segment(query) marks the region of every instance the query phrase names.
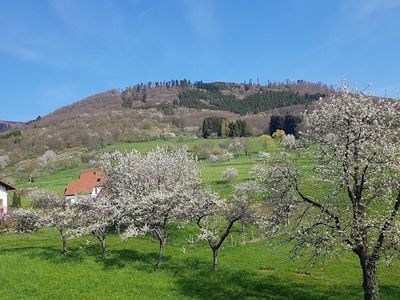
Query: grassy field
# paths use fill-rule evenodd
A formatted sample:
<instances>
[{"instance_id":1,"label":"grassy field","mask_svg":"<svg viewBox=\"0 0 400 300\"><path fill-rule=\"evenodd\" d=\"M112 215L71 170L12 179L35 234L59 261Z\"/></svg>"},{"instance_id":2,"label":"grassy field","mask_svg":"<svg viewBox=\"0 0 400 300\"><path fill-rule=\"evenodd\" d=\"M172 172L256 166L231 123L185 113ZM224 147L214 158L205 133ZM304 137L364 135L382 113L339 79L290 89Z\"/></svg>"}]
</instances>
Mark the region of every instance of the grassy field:
<instances>
[{"instance_id":1,"label":"grassy field","mask_svg":"<svg viewBox=\"0 0 400 300\"><path fill-rule=\"evenodd\" d=\"M361 273L356 256L344 253L338 257L330 257L322 264L310 267L305 260L292 261L288 259L289 246L280 244L276 241L258 240L258 233L247 229L244 238L237 230L231 239L227 240L220 254L220 271L216 274L211 271L211 250L204 244L192 245L186 241L196 234L195 228L190 227L183 230L171 227L171 234L166 250L166 261L160 270L153 268L157 257L158 243L150 238L136 238L123 243L116 234L108 239L108 254L105 260L100 260L100 248L92 237L70 241L70 252L66 257L61 254L61 245L57 232L50 230L41 230L37 233L24 235L0 235L0 299L358 299L362 299ZM250 156L240 156L229 162L212 164L206 160L200 162L205 183L226 197L231 191L233 185L222 180L221 173L227 166L233 166L239 170L239 178L233 183L250 179L249 170L256 164L255 153L261 150L257 140L253 138L249 140ZM35 183L17 182L19 187L28 187L37 186L54 190L61 193L69 181L78 178L80 170L88 166L82 165L70 169L62 170L43 178L36 178ZM400 265L396 264L389 268L382 264L378 267L382 299L400 299ZM109 145L105 150L110 151L114 149L127 150L134 148L144 152L160 144L185 144L191 147L205 141L199 140L177 142L157 141L141 143ZM302 158L301 163L307 167L312 163L306 158ZM222 140L211 140L206 142L219 144ZM275 151L279 151L281 146L275 145ZM309 189L316 189L311 184Z\"/></svg>"}]
</instances>

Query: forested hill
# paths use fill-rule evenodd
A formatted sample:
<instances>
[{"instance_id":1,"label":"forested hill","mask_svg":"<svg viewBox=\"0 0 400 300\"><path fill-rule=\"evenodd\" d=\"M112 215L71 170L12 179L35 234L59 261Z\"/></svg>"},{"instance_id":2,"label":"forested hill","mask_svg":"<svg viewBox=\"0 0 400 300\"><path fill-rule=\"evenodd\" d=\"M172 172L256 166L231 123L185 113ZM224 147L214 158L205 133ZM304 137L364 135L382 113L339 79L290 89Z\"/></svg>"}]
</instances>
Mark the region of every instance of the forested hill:
<instances>
[{"instance_id":1,"label":"forested hill","mask_svg":"<svg viewBox=\"0 0 400 300\"><path fill-rule=\"evenodd\" d=\"M233 112L241 115L254 114L281 107L285 107L295 105L306 105L325 96L334 91L333 88L320 83L310 83L302 81L281 83L268 83L264 85L254 84L251 82L239 84L235 83L220 82L206 83L199 81L192 83L186 80L174 81L150 83L146 85L142 84L127 88L122 92L123 107L129 108L147 105L155 105L153 97L149 97L152 90L173 90L175 95L169 98L158 97L155 104L167 103L177 107L181 106L198 109L205 109L227 111Z\"/></svg>"},{"instance_id":2,"label":"forested hill","mask_svg":"<svg viewBox=\"0 0 400 300\"><path fill-rule=\"evenodd\" d=\"M0 120L0 133L3 132L12 130L18 128L22 127L25 124L20 122L16 122L4 121Z\"/></svg>"},{"instance_id":3,"label":"forested hill","mask_svg":"<svg viewBox=\"0 0 400 300\"><path fill-rule=\"evenodd\" d=\"M300 114L306 109L312 109L314 101L333 93L334 89L321 83L311 83L302 81L278 83L270 82L262 85L251 81L242 83L222 82L205 83L201 81L193 82L186 80L170 80L172 81L142 83L120 90L113 90L91 96L67 106L63 107L48 115L41 117L16 128L5 124L2 128L9 131L0 134L0 156L8 155L13 162L30 157L35 157L49 150L61 151L66 148L83 146L89 149L98 148L111 143L149 140L161 137L169 132L197 135L205 117L223 117L229 120L243 119L250 125L254 134L260 134L266 130L271 114Z\"/></svg>"}]
</instances>

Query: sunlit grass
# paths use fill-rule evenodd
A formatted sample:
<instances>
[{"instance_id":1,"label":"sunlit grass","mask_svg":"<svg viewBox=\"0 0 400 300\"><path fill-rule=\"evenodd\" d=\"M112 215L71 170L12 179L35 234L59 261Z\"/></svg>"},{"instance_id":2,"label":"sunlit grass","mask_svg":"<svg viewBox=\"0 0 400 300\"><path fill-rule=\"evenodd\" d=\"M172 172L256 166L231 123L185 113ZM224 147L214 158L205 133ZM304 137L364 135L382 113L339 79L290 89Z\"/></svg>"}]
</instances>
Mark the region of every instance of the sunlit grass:
<instances>
[{"instance_id":1,"label":"sunlit grass","mask_svg":"<svg viewBox=\"0 0 400 300\"><path fill-rule=\"evenodd\" d=\"M228 238L220 253L220 271L215 275L211 270L211 251L205 243L193 244L188 241L196 240L197 228L192 226L183 230L173 226L166 250L166 260L160 271L154 268L159 244L151 238L134 238L125 243L115 234L108 239L108 254L105 260L100 260L100 249L93 238L89 237L70 241L70 252L66 257L61 254L60 241L56 231L44 230L28 235L0 235L0 299L358 299L362 299L361 272L356 257L349 253L341 253L336 257L329 257L324 264L309 266L305 260L292 261L288 259L290 245L281 245L276 241L260 240L260 234L247 228L243 237L238 227L232 238ZM263 151L256 138L249 138L249 156L242 155L227 162L212 163L207 160L199 161L205 184L225 196L229 196L235 183L251 179L250 169L257 163L257 151ZM85 164L58 171L45 177L37 177L32 185L21 179L16 184L21 188L42 187L62 193L69 181L77 179L81 170L90 167ZM400 299L400 265L396 264L389 269L381 263L379 270L381 299ZM225 141L218 139L203 140L157 141L107 146L103 151L136 149L144 153L158 145L173 144L193 146L204 142L218 144ZM327 186L310 178L303 187L307 193L317 197L323 194ZM239 172L238 178L230 183L224 180L221 174L228 166L237 168ZM302 156L298 161L306 174L310 174L314 164L310 157ZM283 150L276 140L272 152L277 153ZM29 205L25 199L24 206ZM243 246L242 240L247 241Z\"/></svg>"}]
</instances>

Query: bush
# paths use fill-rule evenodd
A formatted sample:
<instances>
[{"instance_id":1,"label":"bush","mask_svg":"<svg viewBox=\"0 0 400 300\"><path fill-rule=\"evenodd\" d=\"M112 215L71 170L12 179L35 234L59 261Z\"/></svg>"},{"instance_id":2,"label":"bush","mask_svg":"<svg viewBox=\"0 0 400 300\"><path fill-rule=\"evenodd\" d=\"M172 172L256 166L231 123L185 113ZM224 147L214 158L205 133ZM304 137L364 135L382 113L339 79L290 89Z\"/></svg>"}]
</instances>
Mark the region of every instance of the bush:
<instances>
[{"instance_id":1,"label":"bush","mask_svg":"<svg viewBox=\"0 0 400 300\"><path fill-rule=\"evenodd\" d=\"M147 121L143 124L142 129L145 130L149 130L153 128L154 126L153 122L149 121Z\"/></svg>"},{"instance_id":2,"label":"bush","mask_svg":"<svg viewBox=\"0 0 400 300\"><path fill-rule=\"evenodd\" d=\"M210 155L220 155L222 151L221 150L220 148L214 145L206 143L207 144L202 144L194 145L192 149L191 150L194 155L195 156L199 158L197 159L205 159L210 157Z\"/></svg>"},{"instance_id":3,"label":"bush","mask_svg":"<svg viewBox=\"0 0 400 300\"><path fill-rule=\"evenodd\" d=\"M209 157L209 161L212 163L217 163L219 160L218 156L214 155L210 155Z\"/></svg>"},{"instance_id":4,"label":"bush","mask_svg":"<svg viewBox=\"0 0 400 300\"><path fill-rule=\"evenodd\" d=\"M85 152L80 155L80 157L82 162L84 163L88 163L94 159L96 155L95 152Z\"/></svg>"},{"instance_id":5,"label":"bush","mask_svg":"<svg viewBox=\"0 0 400 300\"><path fill-rule=\"evenodd\" d=\"M17 209L12 212L5 215L2 222L1 226L3 231L18 233L29 233L34 232L38 230L40 226L40 219L38 215L31 209Z\"/></svg>"},{"instance_id":6,"label":"bush","mask_svg":"<svg viewBox=\"0 0 400 300\"><path fill-rule=\"evenodd\" d=\"M229 167L223 171L222 174L223 178L227 180L228 181L232 181L236 179L238 175L238 170L232 167Z\"/></svg>"},{"instance_id":7,"label":"bush","mask_svg":"<svg viewBox=\"0 0 400 300\"><path fill-rule=\"evenodd\" d=\"M259 141L261 145L264 150L269 150L267 149L271 146L272 142L273 144L272 137L266 134L259 136Z\"/></svg>"},{"instance_id":8,"label":"bush","mask_svg":"<svg viewBox=\"0 0 400 300\"><path fill-rule=\"evenodd\" d=\"M162 134L161 137L165 140L173 139L176 138L176 134L172 132L166 132Z\"/></svg>"},{"instance_id":9,"label":"bush","mask_svg":"<svg viewBox=\"0 0 400 300\"><path fill-rule=\"evenodd\" d=\"M185 123L184 119L175 116L171 118L171 122L173 126L180 128L184 128L185 127Z\"/></svg>"},{"instance_id":10,"label":"bush","mask_svg":"<svg viewBox=\"0 0 400 300\"><path fill-rule=\"evenodd\" d=\"M296 146L296 140L294 135L290 134L287 135L282 138L282 143L286 150L287 149L294 149Z\"/></svg>"},{"instance_id":11,"label":"bush","mask_svg":"<svg viewBox=\"0 0 400 300\"><path fill-rule=\"evenodd\" d=\"M228 151L237 155L239 155L245 152L245 148L246 146L243 141L244 140L236 139L233 142L229 143L228 147Z\"/></svg>"},{"instance_id":12,"label":"bush","mask_svg":"<svg viewBox=\"0 0 400 300\"><path fill-rule=\"evenodd\" d=\"M276 130L273 134L272 137L276 139L283 139L286 135L285 131L280 129Z\"/></svg>"},{"instance_id":13,"label":"bush","mask_svg":"<svg viewBox=\"0 0 400 300\"><path fill-rule=\"evenodd\" d=\"M261 160L265 160L269 158L270 158L271 154L270 156L270 153L264 152L262 151L258 153L258 158Z\"/></svg>"},{"instance_id":14,"label":"bush","mask_svg":"<svg viewBox=\"0 0 400 300\"><path fill-rule=\"evenodd\" d=\"M232 153L228 152L224 153L222 156L222 160L225 161L229 161L233 159L234 157L234 155Z\"/></svg>"}]
</instances>

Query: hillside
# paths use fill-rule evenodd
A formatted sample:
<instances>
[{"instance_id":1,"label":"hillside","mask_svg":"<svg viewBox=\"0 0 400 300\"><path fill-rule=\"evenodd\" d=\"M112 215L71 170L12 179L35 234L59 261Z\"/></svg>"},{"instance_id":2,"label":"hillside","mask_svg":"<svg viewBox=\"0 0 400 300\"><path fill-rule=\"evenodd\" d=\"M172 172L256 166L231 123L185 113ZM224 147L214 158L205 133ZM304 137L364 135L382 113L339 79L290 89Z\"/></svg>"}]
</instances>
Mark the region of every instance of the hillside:
<instances>
[{"instance_id":1,"label":"hillside","mask_svg":"<svg viewBox=\"0 0 400 300\"><path fill-rule=\"evenodd\" d=\"M24 123L20 122L16 122L6 121L0 120L0 133L12 130L23 127L24 125Z\"/></svg>"},{"instance_id":2,"label":"hillside","mask_svg":"<svg viewBox=\"0 0 400 300\"><path fill-rule=\"evenodd\" d=\"M310 83L302 81L281 83L270 83L263 85L250 83L231 83L225 82L205 83L200 81L192 83L186 80L174 81L156 82L135 85L124 90L112 90L94 95L72 104L61 108L48 115L22 126L9 125L8 132L1 134L0 155L8 155L13 162L43 154L47 150L61 150L78 146L84 146L91 150L111 143L120 142L144 141L159 138L163 133L168 132L196 135L205 117L212 116L223 116L230 120L243 118L252 126L255 134L260 134L266 130L270 114L283 114L287 113L298 114L313 107L313 102L335 91L322 83Z\"/></svg>"}]
</instances>

